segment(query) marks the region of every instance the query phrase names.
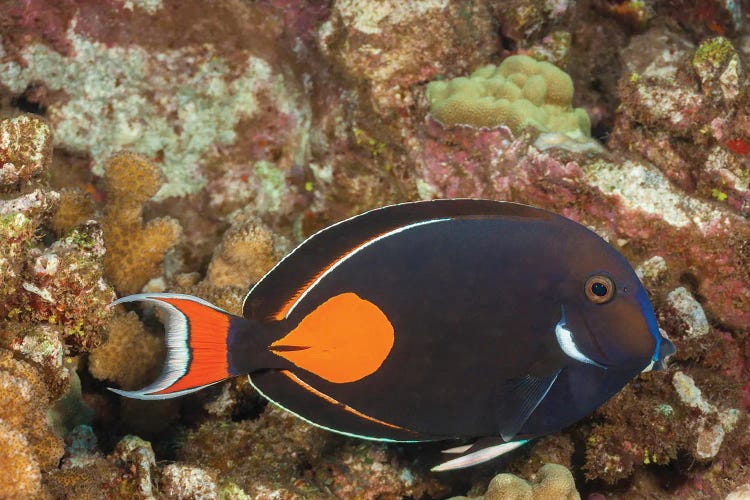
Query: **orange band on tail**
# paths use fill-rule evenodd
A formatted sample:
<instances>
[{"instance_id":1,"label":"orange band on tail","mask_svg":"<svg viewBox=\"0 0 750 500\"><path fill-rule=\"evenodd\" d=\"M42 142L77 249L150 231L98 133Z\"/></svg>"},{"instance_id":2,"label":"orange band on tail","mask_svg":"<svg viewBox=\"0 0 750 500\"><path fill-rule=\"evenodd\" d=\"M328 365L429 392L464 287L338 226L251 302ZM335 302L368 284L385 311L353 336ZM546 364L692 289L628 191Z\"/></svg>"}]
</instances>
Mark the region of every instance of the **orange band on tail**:
<instances>
[{"instance_id":1,"label":"orange band on tail","mask_svg":"<svg viewBox=\"0 0 750 500\"><path fill-rule=\"evenodd\" d=\"M229 317L223 313L199 303L184 299L170 298L160 299L174 306L187 317L188 325L188 343L190 350L190 359L187 372L172 386L155 394L167 394L210 384L229 377L227 355L227 339L229 328Z\"/></svg>"}]
</instances>

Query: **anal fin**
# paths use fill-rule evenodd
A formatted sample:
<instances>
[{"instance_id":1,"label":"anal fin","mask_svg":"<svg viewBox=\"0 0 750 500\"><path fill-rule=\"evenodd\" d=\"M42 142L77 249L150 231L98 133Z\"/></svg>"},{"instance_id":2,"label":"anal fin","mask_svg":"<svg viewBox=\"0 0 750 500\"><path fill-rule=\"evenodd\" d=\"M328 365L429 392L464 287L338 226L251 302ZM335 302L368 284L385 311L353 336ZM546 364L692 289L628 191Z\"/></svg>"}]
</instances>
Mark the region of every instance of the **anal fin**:
<instances>
[{"instance_id":1,"label":"anal fin","mask_svg":"<svg viewBox=\"0 0 750 500\"><path fill-rule=\"evenodd\" d=\"M446 453L463 453L460 457L446 461L432 468L431 471L436 472L440 472L465 468L486 462L511 451L527 443L529 440L521 440L508 442L504 442L501 438L492 437L481 439L472 445L462 446L443 451Z\"/></svg>"}]
</instances>

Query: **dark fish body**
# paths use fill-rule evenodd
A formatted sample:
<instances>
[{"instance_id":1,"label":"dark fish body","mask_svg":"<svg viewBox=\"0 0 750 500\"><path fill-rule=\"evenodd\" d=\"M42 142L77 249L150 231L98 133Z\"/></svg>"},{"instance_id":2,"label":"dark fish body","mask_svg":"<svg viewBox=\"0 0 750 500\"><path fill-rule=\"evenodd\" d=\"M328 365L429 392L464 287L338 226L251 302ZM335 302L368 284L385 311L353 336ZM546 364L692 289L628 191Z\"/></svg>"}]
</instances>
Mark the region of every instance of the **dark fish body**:
<instances>
[{"instance_id":1,"label":"dark fish body","mask_svg":"<svg viewBox=\"0 0 750 500\"><path fill-rule=\"evenodd\" d=\"M367 439L414 441L498 435L506 442L552 433L584 417L616 393L633 377L671 352L671 343L661 337L646 293L626 259L592 231L557 214L518 204L480 200L437 200L384 207L347 220L315 234L286 257L251 290L244 303L244 318L234 317L185 295L142 295L120 300L152 300L187 319L185 329L168 332L170 355L164 375L151 386L125 395L147 399L177 396L233 375L248 373L253 384L265 397L305 420L330 430ZM207 350L197 336L216 340L218 346Z\"/></svg>"}]
</instances>

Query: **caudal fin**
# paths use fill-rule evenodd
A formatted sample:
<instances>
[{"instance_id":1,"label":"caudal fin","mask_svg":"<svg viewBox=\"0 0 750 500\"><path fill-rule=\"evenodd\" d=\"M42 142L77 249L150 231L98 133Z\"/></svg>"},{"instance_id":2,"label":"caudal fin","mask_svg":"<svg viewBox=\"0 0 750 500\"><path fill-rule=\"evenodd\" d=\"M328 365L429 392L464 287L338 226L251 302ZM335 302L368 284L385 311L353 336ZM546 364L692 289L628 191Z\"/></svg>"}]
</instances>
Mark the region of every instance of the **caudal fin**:
<instances>
[{"instance_id":1,"label":"caudal fin","mask_svg":"<svg viewBox=\"0 0 750 500\"><path fill-rule=\"evenodd\" d=\"M143 389L135 391L128 391L110 388L111 391L126 397L145 400L166 399L188 394L231 377L227 353L227 347L232 319L241 320L203 300L189 295L159 293L130 295L117 300L113 304L141 301L150 302L162 309L167 315L165 326L167 355L163 371L158 379Z\"/></svg>"}]
</instances>

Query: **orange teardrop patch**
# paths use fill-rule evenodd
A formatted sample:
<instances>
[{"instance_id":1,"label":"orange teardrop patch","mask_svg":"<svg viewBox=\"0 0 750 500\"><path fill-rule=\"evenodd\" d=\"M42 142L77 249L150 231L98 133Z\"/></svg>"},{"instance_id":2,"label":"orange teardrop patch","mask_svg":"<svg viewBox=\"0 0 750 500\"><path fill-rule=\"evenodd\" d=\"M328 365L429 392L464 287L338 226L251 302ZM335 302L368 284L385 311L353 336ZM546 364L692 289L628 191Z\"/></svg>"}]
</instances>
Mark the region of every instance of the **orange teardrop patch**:
<instances>
[{"instance_id":1,"label":"orange teardrop patch","mask_svg":"<svg viewBox=\"0 0 750 500\"><path fill-rule=\"evenodd\" d=\"M344 293L331 298L319 306L302 320L295 329L282 338L271 344L270 349L278 355L283 357L297 366L333 383L345 383L357 381L377 371L389 354L394 342L394 329L387 317L375 304L361 298L354 293Z\"/></svg>"}]
</instances>

